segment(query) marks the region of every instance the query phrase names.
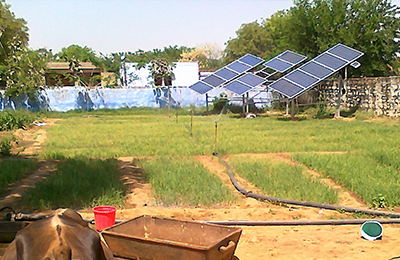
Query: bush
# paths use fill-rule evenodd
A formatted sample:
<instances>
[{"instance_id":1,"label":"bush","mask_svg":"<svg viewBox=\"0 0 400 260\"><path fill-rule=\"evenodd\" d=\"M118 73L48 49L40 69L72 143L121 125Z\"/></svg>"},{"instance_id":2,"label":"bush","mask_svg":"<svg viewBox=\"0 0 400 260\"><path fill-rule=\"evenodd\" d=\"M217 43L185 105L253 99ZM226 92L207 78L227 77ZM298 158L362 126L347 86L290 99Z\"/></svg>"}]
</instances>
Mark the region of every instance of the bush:
<instances>
[{"instance_id":1,"label":"bush","mask_svg":"<svg viewBox=\"0 0 400 260\"><path fill-rule=\"evenodd\" d=\"M6 110L8 111L0 112L0 131L6 131L15 129L24 128L34 122L36 118L36 114L28 111L18 110L17 111L11 110Z\"/></svg>"}]
</instances>

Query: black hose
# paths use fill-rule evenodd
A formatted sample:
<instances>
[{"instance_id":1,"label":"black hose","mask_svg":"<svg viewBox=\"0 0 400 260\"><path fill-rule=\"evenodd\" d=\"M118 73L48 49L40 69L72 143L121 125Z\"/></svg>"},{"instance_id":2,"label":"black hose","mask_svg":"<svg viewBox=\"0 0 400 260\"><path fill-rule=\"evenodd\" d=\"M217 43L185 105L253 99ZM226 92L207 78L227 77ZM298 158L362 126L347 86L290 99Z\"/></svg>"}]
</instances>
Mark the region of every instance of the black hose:
<instances>
[{"instance_id":1,"label":"black hose","mask_svg":"<svg viewBox=\"0 0 400 260\"><path fill-rule=\"evenodd\" d=\"M206 223L213 224L231 226L289 226L312 225L358 225L362 224L367 221L370 221L371 219L334 219L330 220L281 220L275 221L277 220L269 221L206 221ZM400 224L400 219L373 219L381 224Z\"/></svg>"},{"instance_id":2,"label":"black hose","mask_svg":"<svg viewBox=\"0 0 400 260\"><path fill-rule=\"evenodd\" d=\"M270 201L279 203L295 205L333 210L342 211L354 213L361 213L378 216L384 216L394 218L400 218L400 214L386 211L371 210L342 206L310 202L306 202L279 198L272 197L255 194L250 191L248 191L241 187L237 182L234 177L231 169L228 163L221 158L218 153L213 153L219 160L223 162L227 169L232 183L237 190L244 195L248 197L263 201Z\"/></svg>"}]
</instances>

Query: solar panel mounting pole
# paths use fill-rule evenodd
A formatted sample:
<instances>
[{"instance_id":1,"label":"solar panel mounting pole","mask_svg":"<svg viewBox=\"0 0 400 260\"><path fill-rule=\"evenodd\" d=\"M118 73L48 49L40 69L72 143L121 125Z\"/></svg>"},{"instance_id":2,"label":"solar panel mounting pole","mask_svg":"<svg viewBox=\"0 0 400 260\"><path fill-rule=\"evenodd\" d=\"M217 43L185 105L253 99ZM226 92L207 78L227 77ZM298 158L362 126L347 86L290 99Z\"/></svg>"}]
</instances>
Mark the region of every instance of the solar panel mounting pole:
<instances>
[{"instance_id":1,"label":"solar panel mounting pole","mask_svg":"<svg viewBox=\"0 0 400 260\"><path fill-rule=\"evenodd\" d=\"M289 113L289 100L287 97L286 102L286 115L290 114Z\"/></svg>"},{"instance_id":2,"label":"solar panel mounting pole","mask_svg":"<svg viewBox=\"0 0 400 260\"><path fill-rule=\"evenodd\" d=\"M291 101L291 119L293 122L294 118L294 114L295 116L294 109L294 97Z\"/></svg>"},{"instance_id":3,"label":"solar panel mounting pole","mask_svg":"<svg viewBox=\"0 0 400 260\"><path fill-rule=\"evenodd\" d=\"M337 103L337 109L335 114L335 118L340 118L340 113L341 101L341 97L343 86L343 79L341 74L339 74L338 79L338 92L337 96L338 94Z\"/></svg>"},{"instance_id":4,"label":"solar panel mounting pole","mask_svg":"<svg viewBox=\"0 0 400 260\"><path fill-rule=\"evenodd\" d=\"M249 113L250 112L249 109L249 94L247 91L246 96L246 112Z\"/></svg>"},{"instance_id":5,"label":"solar panel mounting pole","mask_svg":"<svg viewBox=\"0 0 400 260\"><path fill-rule=\"evenodd\" d=\"M207 93L205 94L206 100L206 111L208 112L209 111L208 104L208 94Z\"/></svg>"}]
</instances>

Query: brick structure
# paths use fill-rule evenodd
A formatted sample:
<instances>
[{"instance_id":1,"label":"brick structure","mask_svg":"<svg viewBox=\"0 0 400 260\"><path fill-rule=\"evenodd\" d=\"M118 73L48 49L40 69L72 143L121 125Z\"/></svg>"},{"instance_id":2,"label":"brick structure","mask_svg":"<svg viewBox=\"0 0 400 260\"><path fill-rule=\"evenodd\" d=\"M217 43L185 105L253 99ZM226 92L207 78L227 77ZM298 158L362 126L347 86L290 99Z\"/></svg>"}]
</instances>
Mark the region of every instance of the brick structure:
<instances>
[{"instance_id":1,"label":"brick structure","mask_svg":"<svg viewBox=\"0 0 400 260\"><path fill-rule=\"evenodd\" d=\"M349 79L344 81L344 89L341 94L342 96L342 107L349 108L357 106L364 110L372 110L378 115L393 117L400 117L400 77L381 77L379 78L359 78ZM317 88L321 98L326 101L327 105L333 107L337 107L338 93L338 85L337 81L327 81Z\"/></svg>"}]
</instances>

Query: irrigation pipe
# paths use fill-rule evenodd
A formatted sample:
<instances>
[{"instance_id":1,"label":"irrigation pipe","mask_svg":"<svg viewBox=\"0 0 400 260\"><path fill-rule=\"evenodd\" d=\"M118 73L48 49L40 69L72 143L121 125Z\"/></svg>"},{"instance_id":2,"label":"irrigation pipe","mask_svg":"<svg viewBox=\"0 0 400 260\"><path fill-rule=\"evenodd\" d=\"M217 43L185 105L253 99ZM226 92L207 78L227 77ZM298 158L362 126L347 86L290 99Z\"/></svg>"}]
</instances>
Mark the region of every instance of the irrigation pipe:
<instances>
[{"instance_id":1,"label":"irrigation pipe","mask_svg":"<svg viewBox=\"0 0 400 260\"><path fill-rule=\"evenodd\" d=\"M275 221L277 220L269 221L206 221L206 223L213 224L231 226L294 226L317 225L358 225L362 224L367 221L369 221L372 219L334 219L330 220L281 220ZM373 219L382 224L400 224L400 219Z\"/></svg>"},{"instance_id":2,"label":"irrigation pipe","mask_svg":"<svg viewBox=\"0 0 400 260\"><path fill-rule=\"evenodd\" d=\"M231 181L234 186L239 192L248 197L263 201L268 201L286 204L296 205L310 207L325 209L342 211L354 213L361 213L378 216L384 216L394 218L400 218L400 214L392 212L384 211L372 210L356 208L344 206L341 206L311 202L307 202L285 199L278 198L266 196L256 194L246 190L239 185L235 179L232 171L228 163L221 158L218 153L213 153L219 160L223 162L228 171Z\"/></svg>"}]
</instances>

